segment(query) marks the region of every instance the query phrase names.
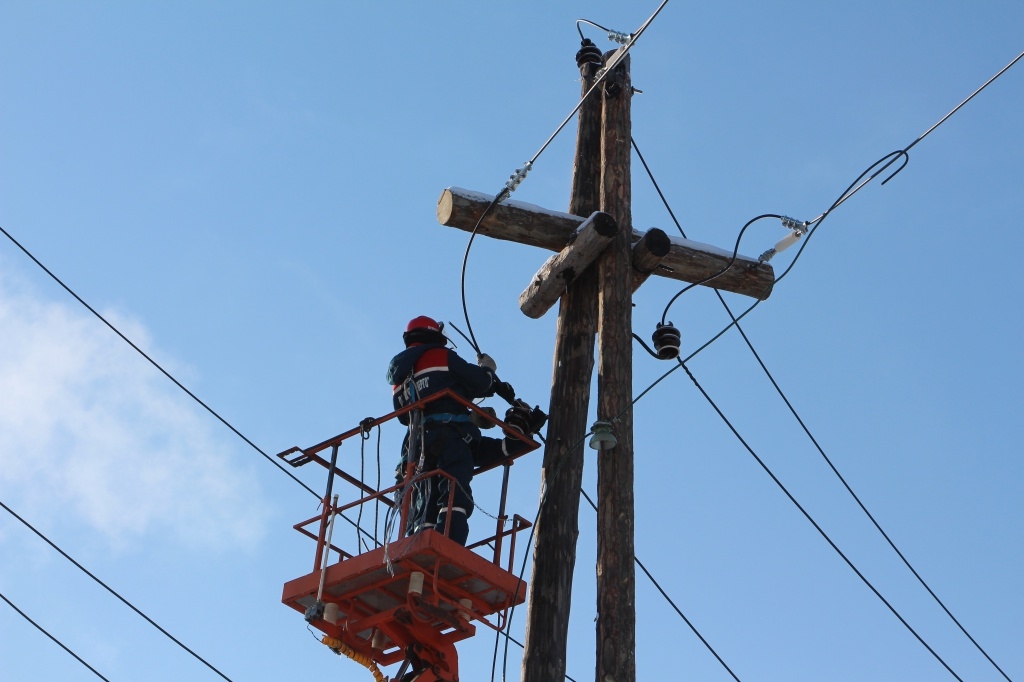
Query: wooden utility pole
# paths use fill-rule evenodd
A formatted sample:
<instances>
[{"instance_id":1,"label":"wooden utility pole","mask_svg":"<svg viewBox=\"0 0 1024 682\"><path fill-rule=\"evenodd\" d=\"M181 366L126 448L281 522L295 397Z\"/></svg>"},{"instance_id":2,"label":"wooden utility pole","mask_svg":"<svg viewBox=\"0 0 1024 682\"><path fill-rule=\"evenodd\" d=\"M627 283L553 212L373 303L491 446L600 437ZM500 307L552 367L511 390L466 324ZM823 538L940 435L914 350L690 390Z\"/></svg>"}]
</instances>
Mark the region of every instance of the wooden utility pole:
<instances>
[{"instance_id":1,"label":"wooden utility pole","mask_svg":"<svg viewBox=\"0 0 1024 682\"><path fill-rule=\"evenodd\" d=\"M537 521L521 679L525 681L564 680L566 670L566 646L578 531L578 513L585 444L579 442L589 429L587 424L597 325L597 269L589 266L566 290L561 298L556 331L549 422L542 467L541 498L543 506ZM599 208L600 194L601 97L595 91L580 108L569 214L588 215ZM584 94L590 89L600 64L581 62L578 56Z\"/></svg>"},{"instance_id":2,"label":"wooden utility pole","mask_svg":"<svg viewBox=\"0 0 1024 682\"><path fill-rule=\"evenodd\" d=\"M632 393L632 285L630 151L630 104L632 95L628 53L603 82L603 116L601 154L601 210L616 218L620 231L598 259L599 286L598 419L610 423L617 442L613 448L599 451L597 459L598 480L597 503L597 682L634 682L636 678L635 661L634 493Z\"/></svg>"},{"instance_id":3,"label":"wooden utility pole","mask_svg":"<svg viewBox=\"0 0 1024 682\"><path fill-rule=\"evenodd\" d=\"M485 236L532 245L559 253L543 266L520 297L521 310L531 317L540 317L554 304L554 292L561 291L546 445L542 467L541 510L537 522L522 677L525 682L562 682L566 672L566 647L578 524L578 508L584 456L590 388L593 371L595 334L599 333L598 420L610 422L617 445L598 452L597 682L635 682L635 609L631 294L652 275L693 283L714 276L705 286L766 300L776 279L770 265L708 245L666 235L656 227L644 233L631 228L630 103L633 92L627 55L581 106L569 213L564 213L506 199L480 218L495 197L458 188L446 188L438 201L437 216L441 224ZM600 63L589 63L578 54L584 94L596 80ZM613 53L593 55L594 61L609 59Z\"/></svg>"}]
</instances>

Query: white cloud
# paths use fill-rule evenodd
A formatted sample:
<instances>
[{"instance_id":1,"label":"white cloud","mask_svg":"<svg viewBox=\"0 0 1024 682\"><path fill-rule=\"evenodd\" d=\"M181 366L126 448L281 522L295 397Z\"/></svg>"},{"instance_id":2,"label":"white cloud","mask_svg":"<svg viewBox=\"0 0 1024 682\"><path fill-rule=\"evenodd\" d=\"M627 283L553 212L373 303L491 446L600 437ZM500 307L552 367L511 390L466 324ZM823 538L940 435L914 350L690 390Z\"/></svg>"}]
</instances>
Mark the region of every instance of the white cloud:
<instances>
[{"instance_id":1,"label":"white cloud","mask_svg":"<svg viewBox=\"0 0 1024 682\"><path fill-rule=\"evenodd\" d=\"M77 303L46 302L11 277L0 277L0 498L32 520L58 517L96 530L115 546L152 533L169 533L187 545L248 545L261 538L266 517L259 488L248 462L242 463L232 436L216 433L217 424L169 381ZM104 311L103 315L148 353L152 343L141 323Z\"/></svg>"}]
</instances>

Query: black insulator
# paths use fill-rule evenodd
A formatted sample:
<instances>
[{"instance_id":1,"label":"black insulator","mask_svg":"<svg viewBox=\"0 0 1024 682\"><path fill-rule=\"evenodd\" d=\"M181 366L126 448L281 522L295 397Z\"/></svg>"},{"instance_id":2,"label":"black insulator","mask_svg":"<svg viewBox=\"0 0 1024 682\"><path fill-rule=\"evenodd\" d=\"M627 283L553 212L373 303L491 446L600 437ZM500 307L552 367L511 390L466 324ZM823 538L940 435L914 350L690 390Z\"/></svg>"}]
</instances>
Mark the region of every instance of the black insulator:
<instances>
[{"instance_id":1,"label":"black insulator","mask_svg":"<svg viewBox=\"0 0 1024 682\"><path fill-rule=\"evenodd\" d=\"M581 47L576 56L577 67L581 68L586 64L603 64L603 52L589 39L583 39L581 43Z\"/></svg>"},{"instance_id":2,"label":"black insulator","mask_svg":"<svg viewBox=\"0 0 1024 682\"><path fill-rule=\"evenodd\" d=\"M681 332L670 323L664 324L658 323L657 327L652 336L652 340L659 359L668 360L676 359L680 355L681 337Z\"/></svg>"}]
</instances>

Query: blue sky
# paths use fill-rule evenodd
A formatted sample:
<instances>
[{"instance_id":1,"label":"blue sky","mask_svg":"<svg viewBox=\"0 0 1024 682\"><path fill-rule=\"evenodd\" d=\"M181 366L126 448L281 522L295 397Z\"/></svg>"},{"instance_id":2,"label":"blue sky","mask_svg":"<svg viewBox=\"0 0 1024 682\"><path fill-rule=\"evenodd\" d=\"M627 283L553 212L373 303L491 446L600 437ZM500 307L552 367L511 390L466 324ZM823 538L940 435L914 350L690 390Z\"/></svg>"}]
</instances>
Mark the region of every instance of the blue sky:
<instances>
[{"instance_id":1,"label":"blue sky","mask_svg":"<svg viewBox=\"0 0 1024 682\"><path fill-rule=\"evenodd\" d=\"M150 3L0 3L0 226L267 453L318 442L390 407L384 372L407 320L423 313L462 324L459 279L466 234L436 225L434 203L447 185L493 193L538 148L577 101L576 18L633 31L656 3ZM916 147L905 170L884 187L870 185L826 220L787 279L742 323L755 347L830 458L929 585L1012 678L1024 676L1021 415L1021 229L1023 68L1019 64ZM313 548L290 525L315 513L316 501L190 400L95 319L5 239L0 244L0 498L155 620L235 680L272 680L301 674L358 677L367 673L313 641L299 616L279 603L281 584L310 570ZM730 248L744 222L763 212L813 219L876 158L910 143L1020 52L1024 7L1014 2L689 3L672 1L633 50L633 135L691 239ZM636 404L637 553L724 660L744 680L931 680L951 677L840 560L736 440L685 376L678 371ZM691 370L748 442L873 584L964 680L1001 679L914 580L828 470L734 331L692 360ZM111 680L215 679L214 675L121 605L6 513L0 517L0 591ZM476 337L522 397L546 405L555 313L533 321L518 312L517 296L548 255L527 246L477 239L468 261L467 300ZM637 582L638 679L731 679L641 575ZM0 607L0 676L5 680L96 678L4 605ZM583 507L567 672L588 680L594 668L594 514ZM564 211L568 197L574 129L571 124L544 154L513 198ZM684 294L669 313L691 351L724 326L727 317L710 290ZM647 338L678 283L650 280L635 297L634 330ZM538 498L539 455L514 466L510 509L532 519ZM676 229L635 161L633 224ZM485 633L459 647L463 679L489 679L493 637ZM786 233L768 220L748 230L740 251L756 256ZM638 351L634 390L639 393L668 368ZM497 482L482 476L474 486L482 509L495 511ZM391 471L401 433L392 429L382 437L382 469ZM319 470L297 474L317 491L325 484ZM584 484L593 495L595 463L590 454ZM509 679L518 678L518 650L510 648ZM586 30L600 47L612 47L595 28ZM342 465L359 470L355 446Z\"/></svg>"}]
</instances>

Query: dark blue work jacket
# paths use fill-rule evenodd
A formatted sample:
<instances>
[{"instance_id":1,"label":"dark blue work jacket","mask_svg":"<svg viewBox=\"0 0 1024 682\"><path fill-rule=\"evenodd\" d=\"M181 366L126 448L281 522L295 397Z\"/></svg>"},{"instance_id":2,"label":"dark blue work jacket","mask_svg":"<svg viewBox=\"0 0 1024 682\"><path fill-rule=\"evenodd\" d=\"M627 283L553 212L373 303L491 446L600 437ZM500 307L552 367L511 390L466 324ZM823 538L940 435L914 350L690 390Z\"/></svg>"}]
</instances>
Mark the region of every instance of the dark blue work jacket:
<instances>
[{"instance_id":1,"label":"dark blue work jacket","mask_svg":"<svg viewBox=\"0 0 1024 682\"><path fill-rule=\"evenodd\" d=\"M416 344L402 351L391 360L386 378L393 387L393 401L395 410L446 389L450 389L468 400L493 396L497 380L493 372L467 362L452 350L441 344ZM448 397L429 403L424 409L425 415L440 414L469 415L469 409ZM408 424L408 414L398 417L403 424Z\"/></svg>"}]
</instances>

